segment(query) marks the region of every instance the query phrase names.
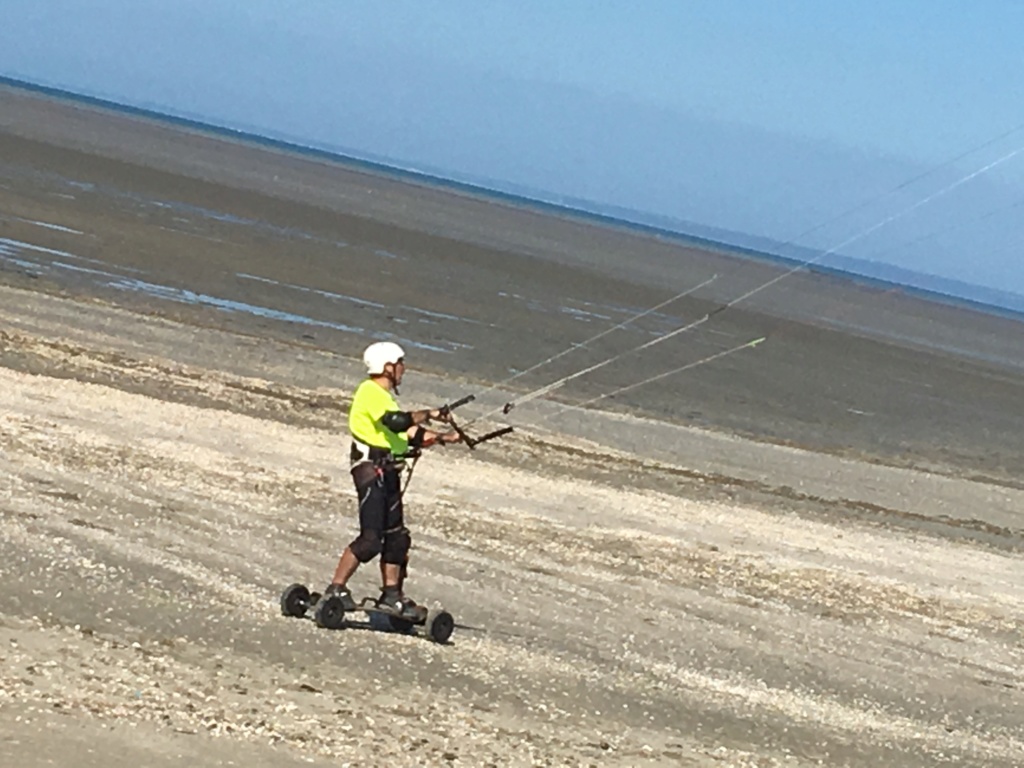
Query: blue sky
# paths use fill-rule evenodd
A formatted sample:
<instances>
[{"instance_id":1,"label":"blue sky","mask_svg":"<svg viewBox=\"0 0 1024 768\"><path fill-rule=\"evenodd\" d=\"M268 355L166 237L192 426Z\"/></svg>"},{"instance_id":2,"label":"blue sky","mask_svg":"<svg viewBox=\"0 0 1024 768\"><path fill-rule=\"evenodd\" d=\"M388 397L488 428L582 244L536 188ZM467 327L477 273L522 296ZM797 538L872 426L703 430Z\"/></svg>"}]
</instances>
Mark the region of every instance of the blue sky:
<instances>
[{"instance_id":1,"label":"blue sky","mask_svg":"<svg viewBox=\"0 0 1024 768\"><path fill-rule=\"evenodd\" d=\"M550 199L577 198L726 231L824 249L968 282L1023 293L1024 151L1024 97L1024 3L992 0L833 3L820 0L688 2L389 0L375 2L232 0L141 2L134 0L0 0L0 73L93 95L494 186L531 191ZM967 176L992 163L998 164L966 182ZM928 175L892 194L894 188L923 174Z\"/></svg>"}]
</instances>

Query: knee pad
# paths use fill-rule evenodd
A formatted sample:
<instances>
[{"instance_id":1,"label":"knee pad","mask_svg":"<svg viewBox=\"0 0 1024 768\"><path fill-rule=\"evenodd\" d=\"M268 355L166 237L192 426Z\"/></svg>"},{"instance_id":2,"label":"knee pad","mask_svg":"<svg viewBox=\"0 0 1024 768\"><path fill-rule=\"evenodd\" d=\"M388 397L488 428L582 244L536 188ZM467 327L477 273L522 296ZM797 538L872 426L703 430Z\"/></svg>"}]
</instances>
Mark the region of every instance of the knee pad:
<instances>
[{"instance_id":1,"label":"knee pad","mask_svg":"<svg viewBox=\"0 0 1024 768\"><path fill-rule=\"evenodd\" d=\"M385 533L381 554L381 558L384 563L404 566L407 561L408 552L411 546L411 538L408 529L403 527Z\"/></svg>"},{"instance_id":2,"label":"knee pad","mask_svg":"<svg viewBox=\"0 0 1024 768\"><path fill-rule=\"evenodd\" d=\"M363 531L350 545L350 549L360 563L365 563L370 561L382 552L383 543L380 536L368 531Z\"/></svg>"}]
</instances>

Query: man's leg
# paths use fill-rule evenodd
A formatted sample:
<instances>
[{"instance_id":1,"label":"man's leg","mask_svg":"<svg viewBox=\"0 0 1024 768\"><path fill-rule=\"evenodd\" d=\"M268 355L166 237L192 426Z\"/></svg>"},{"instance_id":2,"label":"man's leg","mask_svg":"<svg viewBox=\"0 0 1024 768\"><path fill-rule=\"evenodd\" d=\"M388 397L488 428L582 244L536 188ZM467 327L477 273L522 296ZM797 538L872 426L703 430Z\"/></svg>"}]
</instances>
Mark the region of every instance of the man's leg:
<instances>
[{"instance_id":1,"label":"man's leg","mask_svg":"<svg viewBox=\"0 0 1024 768\"><path fill-rule=\"evenodd\" d=\"M407 569L408 557L411 540L407 529L403 525L400 529L386 532L381 556L382 560L383 589L378 605L414 622L424 622L427 617L427 609L417 604L404 594L403 587Z\"/></svg>"},{"instance_id":2,"label":"man's leg","mask_svg":"<svg viewBox=\"0 0 1024 768\"><path fill-rule=\"evenodd\" d=\"M400 586L398 577L394 569L394 564L381 560L381 584L384 588Z\"/></svg>"},{"instance_id":3,"label":"man's leg","mask_svg":"<svg viewBox=\"0 0 1024 768\"><path fill-rule=\"evenodd\" d=\"M359 503L360 535L346 547L338 562L331 585L327 588L327 593L340 594L354 605L354 601L347 587L347 583L362 563L368 562L380 554L383 543L383 533L387 511L387 495L382 484L377 481L376 475L367 473L368 467L361 467L362 471L353 471Z\"/></svg>"},{"instance_id":4,"label":"man's leg","mask_svg":"<svg viewBox=\"0 0 1024 768\"><path fill-rule=\"evenodd\" d=\"M384 589L392 588L396 588L401 591L404 581L403 574L404 566L394 563L381 562L382 582Z\"/></svg>"},{"instance_id":5,"label":"man's leg","mask_svg":"<svg viewBox=\"0 0 1024 768\"><path fill-rule=\"evenodd\" d=\"M388 482L390 478L385 477L385 486L389 493L388 513L381 554L382 594L378 604L408 619L423 622L426 618L426 609L404 596L402 589L406 571L411 541L408 529L404 525L404 515L397 474L392 482Z\"/></svg>"},{"instance_id":6,"label":"man's leg","mask_svg":"<svg viewBox=\"0 0 1024 768\"><path fill-rule=\"evenodd\" d=\"M353 552L351 546L347 546L340 558L335 571L332 583L341 586L345 586L349 580L354 575L360 564L360 562Z\"/></svg>"},{"instance_id":7,"label":"man's leg","mask_svg":"<svg viewBox=\"0 0 1024 768\"><path fill-rule=\"evenodd\" d=\"M399 472L387 472L384 477L384 489L387 499L387 507L382 545L381 564L382 587L386 590L398 588L400 592L402 582L402 566L407 559L407 555L410 545L409 532L404 526L404 514Z\"/></svg>"}]
</instances>

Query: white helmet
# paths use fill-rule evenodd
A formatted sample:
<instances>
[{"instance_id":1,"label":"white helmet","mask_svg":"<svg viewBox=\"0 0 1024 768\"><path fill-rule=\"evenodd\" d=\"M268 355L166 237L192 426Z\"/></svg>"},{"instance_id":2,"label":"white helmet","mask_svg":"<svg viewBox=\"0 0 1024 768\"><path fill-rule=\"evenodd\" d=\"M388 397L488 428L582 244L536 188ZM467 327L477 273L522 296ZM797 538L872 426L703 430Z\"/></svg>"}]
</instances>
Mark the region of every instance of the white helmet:
<instances>
[{"instance_id":1,"label":"white helmet","mask_svg":"<svg viewBox=\"0 0 1024 768\"><path fill-rule=\"evenodd\" d=\"M385 365L389 363L395 364L406 355L403 350L397 343L386 341L373 343L364 350L363 359L369 375L378 375L384 373Z\"/></svg>"}]
</instances>

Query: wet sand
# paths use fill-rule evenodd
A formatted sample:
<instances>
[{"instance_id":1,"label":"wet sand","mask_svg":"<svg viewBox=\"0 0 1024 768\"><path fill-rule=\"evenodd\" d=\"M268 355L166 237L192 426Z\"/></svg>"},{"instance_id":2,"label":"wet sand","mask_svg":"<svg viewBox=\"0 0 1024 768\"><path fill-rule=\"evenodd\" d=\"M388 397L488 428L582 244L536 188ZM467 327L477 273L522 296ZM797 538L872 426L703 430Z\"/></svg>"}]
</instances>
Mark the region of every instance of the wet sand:
<instances>
[{"instance_id":1,"label":"wet sand","mask_svg":"<svg viewBox=\"0 0 1024 768\"><path fill-rule=\"evenodd\" d=\"M500 381L718 274L713 284L640 323L516 380L519 391L530 391L687 324L774 278L777 268L401 183L325 164L94 113L36 99L15 98L6 92L2 146L5 173L3 237L73 255L68 269L52 268L60 254L20 249L17 257L39 265L21 269L2 263L5 282L79 293L246 332L270 334L354 357L369 336L389 334L418 346L417 365L478 381ZM693 330L579 379L554 394L568 402L582 402L767 334L768 342L756 348L625 393L602 406L819 450L1019 483L1024 427L1020 323L800 273L786 278ZM949 348L1014 364L999 365L948 353ZM264 314L216 311L240 303ZM32 221L55 222L80 234L40 227ZM38 134L57 145L22 138ZM208 299L204 307L184 290Z\"/></svg>"},{"instance_id":2,"label":"wet sand","mask_svg":"<svg viewBox=\"0 0 1024 768\"><path fill-rule=\"evenodd\" d=\"M689 332L474 427L515 424L515 437L482 448L427 456L411 485L415 595L444 603L463 624L450 647L370 632L331 633L277 615L275 596L291 580L322 586L352 526L342 424L359 352L369 339L389 335L408 345L413 368L403 399L419 406L478 392L467 418L688 323L778 274L778 268L378 177L354 170L0 90L0 513L6 593L0 602L0 755L6 764L35 766L95 743L99 763L131 746L151 764L228 764L238 743L256 766L308 759L357 764L578 765L1017 765L1022 747L1021 700L1022 398L1018 323L798 273ZM717 273L715 283L661 312L497 390L487 388ZM766 343L582 410L572 405L763 335ZM370 567L357 577L368 592L374 585Z\"/></svg>"}]
</instances>

